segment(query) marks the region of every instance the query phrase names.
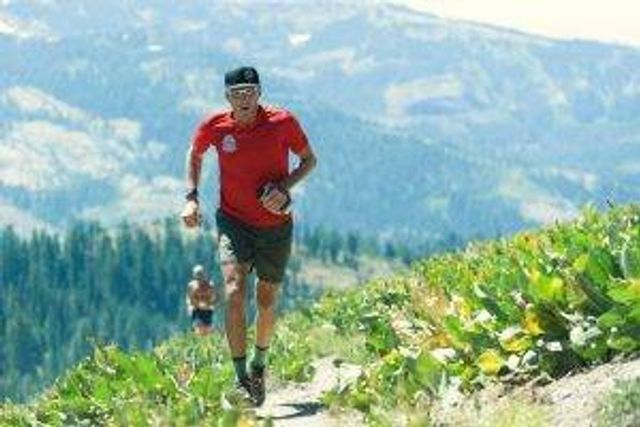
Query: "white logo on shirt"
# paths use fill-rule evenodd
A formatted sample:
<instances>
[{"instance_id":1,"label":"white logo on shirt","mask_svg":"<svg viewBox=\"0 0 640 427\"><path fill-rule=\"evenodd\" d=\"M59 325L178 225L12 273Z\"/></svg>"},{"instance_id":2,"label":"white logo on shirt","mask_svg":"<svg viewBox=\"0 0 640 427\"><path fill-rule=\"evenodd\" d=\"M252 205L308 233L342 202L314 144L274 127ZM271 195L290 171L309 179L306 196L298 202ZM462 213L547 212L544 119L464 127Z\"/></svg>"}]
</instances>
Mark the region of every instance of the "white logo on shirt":
<instances>
[{"instance_id":1,"label":"white logo on shirt","mask_svg":"<svg viewBox=\"0 0 640 427\"><path fill-rule=\"evenodd\" d=\"M222 143L222 150L227 153L232 153L236 151L237 149L237 145L236 140L230 133L223 138Z\"/></svg>"}]
</instances>

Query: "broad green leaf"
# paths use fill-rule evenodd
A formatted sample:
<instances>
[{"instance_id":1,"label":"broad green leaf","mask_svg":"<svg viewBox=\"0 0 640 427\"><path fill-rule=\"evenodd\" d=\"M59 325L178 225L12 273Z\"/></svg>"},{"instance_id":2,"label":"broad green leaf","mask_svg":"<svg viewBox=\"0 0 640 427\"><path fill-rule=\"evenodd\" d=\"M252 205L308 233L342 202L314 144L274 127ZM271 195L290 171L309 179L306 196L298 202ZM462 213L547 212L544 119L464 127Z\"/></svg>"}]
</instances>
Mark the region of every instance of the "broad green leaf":
<instances>
[{"instance_id":1,"label":"broad green leaf","mask_svg":"<svg viewBox=\"0 0 640 427\"><path fill-rule=\"evenodd\" d=\"M630 319L630 321L634 322L639 325L640 325L640 306L636 306L636 307L632 309L632 310L628 315L628 319Z\"/></svg>"},{"instance_id":2,"label":"broad green leaf","mask_svg":"<svg viewBox=\"0 0 640 427\"><path fill-rule=\"evenodd\" d=\"M424 386L429 387L433 392L437 389L444 371L440 362L427 351L421 351L416 360L415 365L415 369L416 379Z\"/></svg>"},{"instance_id":3,"label":"broad green leaf","mask_svg":"<svg viewBox=\"0 0 640 427\"><path fill-rule=\"evenodd\" d=\"M615 261L612 255L608 251L598 248L590 250L589 256L589 260L586 267L585 273L600 287L605 287L610 280L610 278L616 274Z\"/></svg>"},{"instance_id":4,"label":"broad green leaf","mask_svg":"<svg viewBox=\"0 0 640 427\"><path fill-rule=\"evenodd\" d=\"M630 279L640 279L640 243L637 239L632 239L625 244L621 254L621 266L625 278Z\"/></svg>"},{"instance_id":5,"label":"broad green leaf","mask_svg":"<svg viewBox=\"0 0 640 427\"><path fill-rule=\"evenodd\" d=\"M576 282L580 287L584 293L590 300L599 310L604 311L609 310L613 304L613 303L602 291L598 286L594 285L590 278L587 275L579 273L576 278Z\"/></svg>"},{"instance_id":6,"label":"broad green leaf","mask_svg":"<svg viewBox=\"0 0 640 427\"><path fill-rule=\"evenodd\" d=\"M459 349L466 348L469 346L469 335L464 331L464 327L461 321L456 316L448 315L443 320L443 325L445 329L448 333L451 338L452 343L455 347Z\"/></svg>"},{"instance_id":7,"label":"broad green leaf","mask_svg":"<svg viewBox=\"0 0 640 427\"><path fill-rule=\"evenodd\" d=\"M543 283L542 293L550 300L556 300L561 299L564 293L564 282L561 278L557 277L548 277Z\"/></svg>"},{"instance_id":8,"label":"broad green leaf","mask_svg":"<svg viewBox=\"0 0 640 427\"><path fill-rule=\"evenodd\" d=\"M611 289L607 293L608 296L616 302L622 304L634 306L640 303L640 279L633 279L620 283L618 283Z\"/></svg>"},{"instance_id":9,"label":"broad green leaf","mask_svg":"<svg viewBox=\"0 0 640 427\"><path fill-rule=\"evenodd\" d=\"M619 336L610 338L607 342L607 345L611 348L620 351L629 353L634 351L640 347L640 341L629 336Z\"/></svg>"},{"instance_id":10,"label":"broad green leaf","mask_svg":"<svg viewBox=\"0 0 640 427\"><path fill-rule=\"evenodd\" d=\"M565 283L559 276L551 276L544 274L537 270L534 270L530 275L530 293L539 300L545 302L564 301L565 291Z\"/></svg>"},{"instance_id":11,"label":"broad green leaf","mask_svg":"<svg viewBox=\"0 0 640 427\"><path fill-rule=\"evenodd\" d=\"M625 320L623 314L617 309L612 309L600 316L597 321L598 325L602 328L608 328L617 327L621 326L625 324Z\"/></svg>"}]
</instances>

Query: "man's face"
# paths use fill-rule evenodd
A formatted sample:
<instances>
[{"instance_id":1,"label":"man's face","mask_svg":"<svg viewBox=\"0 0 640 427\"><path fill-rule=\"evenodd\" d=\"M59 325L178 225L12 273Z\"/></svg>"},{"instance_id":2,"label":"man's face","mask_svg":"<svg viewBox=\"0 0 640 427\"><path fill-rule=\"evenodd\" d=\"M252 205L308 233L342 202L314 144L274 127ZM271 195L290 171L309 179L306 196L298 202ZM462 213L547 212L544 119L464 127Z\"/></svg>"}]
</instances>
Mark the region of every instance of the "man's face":
<instances>
[{"instance_id":1,"label":"man's face","mask_svg":"<svg viewBox=\"0 0 640 427\"><path fill-rule=\"evenodd\" d=\"M245 86L234 87L226 89L226 97L231 106L236 117L241 120L246 119L252 119L257 112L258 106L258 102L260 95L260 88L256 85L247 85Z\"/></svg>"}]
</instances>

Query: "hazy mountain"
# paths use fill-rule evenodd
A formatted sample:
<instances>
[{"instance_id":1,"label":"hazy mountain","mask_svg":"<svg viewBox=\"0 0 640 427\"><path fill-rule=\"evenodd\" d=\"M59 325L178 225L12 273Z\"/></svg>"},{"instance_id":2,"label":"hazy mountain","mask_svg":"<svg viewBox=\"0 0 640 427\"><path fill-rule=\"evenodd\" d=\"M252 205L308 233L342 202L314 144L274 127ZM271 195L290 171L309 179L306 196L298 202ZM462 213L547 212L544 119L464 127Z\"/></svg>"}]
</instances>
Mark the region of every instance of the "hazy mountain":
<instances>
[{"instance_id":1,"label":"hazy mountain","mask_svg":"<svg viewBox=\"0 0 640 427\"><path fill-rule=\"evenodd\" d=\"M507 232L530 224L573 215L582 203L632 200L640 197L640 76L640 50L587 42L560 42L491 27L454 22L380 3L294 2L181 2L169 6L159 1L62 2L48 1L22 3L6 2L0 13L0 202L3 222L62 225L75 217L142 220L179 211L181 205L184 151L195 125L206 112L224 105L220 83L224 69L242 63L254 63L262 71L267 100L293 109L307 129L320 159L318 171L300 190L296 200L300 217L309 223L386 232L445 234L452 230L464 234ZM206 193L214 192L215 161L209 158Z\"/></svg>"}]
</instances>

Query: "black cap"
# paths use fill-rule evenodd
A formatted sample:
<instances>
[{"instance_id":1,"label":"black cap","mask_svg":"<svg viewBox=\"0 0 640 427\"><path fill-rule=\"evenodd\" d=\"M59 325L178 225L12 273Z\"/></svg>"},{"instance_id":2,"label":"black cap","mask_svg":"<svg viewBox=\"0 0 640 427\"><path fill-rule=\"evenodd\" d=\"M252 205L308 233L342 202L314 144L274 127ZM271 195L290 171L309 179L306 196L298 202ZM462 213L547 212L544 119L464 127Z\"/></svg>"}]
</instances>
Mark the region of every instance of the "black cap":
<instances>
[{"instance_id":1,"label":"black cap","mask_svg":"<svg viewBox=\"0 0 640 427\"><path fill-rule=\"evenodd\" d=\"M225 87L229 88L230 87L240 85L260 85L259 76L257 71L254 67L244 66L226 72L224 77L225 83Z\"/></svg>"}]
</instances>

